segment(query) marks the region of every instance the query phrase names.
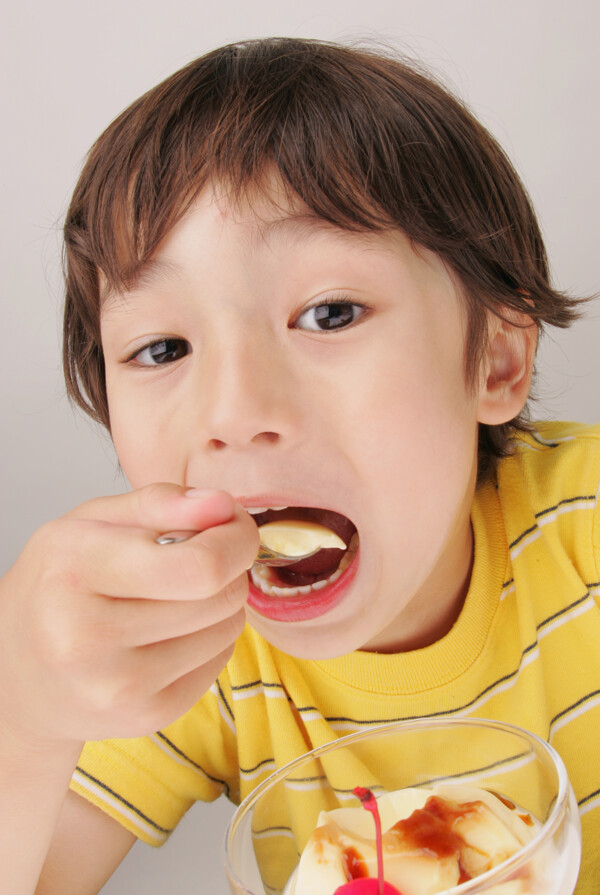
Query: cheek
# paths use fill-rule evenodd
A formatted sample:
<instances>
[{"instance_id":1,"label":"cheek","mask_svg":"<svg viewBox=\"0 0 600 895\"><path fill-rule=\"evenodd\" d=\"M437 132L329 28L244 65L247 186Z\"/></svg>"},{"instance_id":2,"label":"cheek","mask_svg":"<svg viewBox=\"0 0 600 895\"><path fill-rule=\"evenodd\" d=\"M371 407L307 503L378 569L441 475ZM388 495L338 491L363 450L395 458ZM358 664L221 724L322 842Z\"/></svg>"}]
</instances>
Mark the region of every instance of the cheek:
<instances>
[{"instance_id":1,"label":"cheek","mask_svg":"<svg viewBox=\"0 0 600 895\"><path fill-rule=\"evenodd\" d=\"M330 405L331 421L345 428L345 437L360 446L360 451L373 462L389 454L400 462L404 459L418 465L426 460L432 462L435 458L449 462L462 458L466 448L471 448L477 432L477 401L465 385L461 359L453 356L419 356L415 354L402 360L392 359L387 364L377 357L338 387L336 400Z\"/></svg>"},{"instance_id":2,"label":"cheek","mask_svg":"<svg viewBox=\"0 0 600 895\"><path fill-rule=\"evenodd\" d=\"M370 485L376 495L378 524L396 535L400 534L417 549L424 531L434 540L438 529L441 538L472 485L476 465L477 447L476 400L465 387L459 360L441 363L432 357L430 362L409 365L388 363L386 375L376 375L378 366L374 363L370 373L353 383L353 402L348 399L346 419L350 421L342 438L346 450L359 470L359 478Z\"/></svg>"},{"instance_id":3,"label":"cheek","mask_svg":"<svg viewBox=\"0 0 600 895\"><path fill-rule=\"evenodd\" d=\"M152 480L150 476L152 450L151 439L142 435L144 429L136 424L136 420L130 419L125 422L118 420L112 425L111 433L114 446L121 468L132 488L140 487L147 482Z\"/></svg>"},{"instance_id":4,"label":"cheek","mask_svg":"<svg viewBox=\"0 0 600 895\"><path fill-rule=\"evenodd\" d=\"M120 466L132 488L136 488L159 481L178 481L180 464L178 459L181 454L181 441L179 438L179 449L176 433L170 430L165 420L160 420L151 409L141 406L139 402L128 402L120 399L111 404L111 435Z\"/></svg>"}]
</instances>

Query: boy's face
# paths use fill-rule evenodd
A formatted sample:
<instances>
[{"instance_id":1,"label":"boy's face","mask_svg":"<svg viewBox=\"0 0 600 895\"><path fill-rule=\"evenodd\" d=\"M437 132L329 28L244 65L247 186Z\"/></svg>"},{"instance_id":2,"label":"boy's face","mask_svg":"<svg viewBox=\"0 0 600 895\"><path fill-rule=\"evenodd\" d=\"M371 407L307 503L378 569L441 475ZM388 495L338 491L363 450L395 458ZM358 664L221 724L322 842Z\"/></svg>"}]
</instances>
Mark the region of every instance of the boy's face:
<instances>
[{"instance_id":1,"label":"boy's face","mask_svg":"<svg viewBox=\"0 0 600 895\"><path fill-rule=\"evenodd\" d=\"M280 649L305 658L323 658L362 648L393 651L418 647L443 636L456 618L468 585L473 550L469 514L476 473L478 397L464 380L465 314L455 282L436 255L413 247L402 233L352 234L317 221L281 200L279 208L260 200L235 207L208 189L165 239L137 287L123 296L107 296L101 320L112 435L122 468L134 488L159 480L230 491L244 506L316 508L335 511L352 521L358 532L359 552L336 582L324 586L296 591L290 596L266 596L251 584L248 617L254 627Z\"/></svg>"}]
</instances>

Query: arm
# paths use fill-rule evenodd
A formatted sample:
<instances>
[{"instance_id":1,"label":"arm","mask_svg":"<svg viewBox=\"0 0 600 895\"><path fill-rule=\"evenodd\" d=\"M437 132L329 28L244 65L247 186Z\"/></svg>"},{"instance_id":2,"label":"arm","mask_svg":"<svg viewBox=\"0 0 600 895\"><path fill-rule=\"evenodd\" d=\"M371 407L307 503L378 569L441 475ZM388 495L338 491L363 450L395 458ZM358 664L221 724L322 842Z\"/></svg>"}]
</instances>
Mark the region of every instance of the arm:
<instances>
[{"instance_id":1,"label":"arm","mask_svg":"<svg viewBox=\"0 0 600 895\"><path fill-rule=\"evenodd\" d=\"M11 737L5 725L1 728L0 795L0 862L3 889L16 895L30 895L34 890L52 835L70 777L78 756L78 744L55 750L42 750L33 744L29 748L26 738Z\"/></svg>"},{"instance_id":2,"label":"arm","mask_svg":"<svg viewBox=\"0 0 600 895\"><path fill-rule=\"evenodd\" d=\"M136 840L131 833L99 809L72 792L68 792L60 813L57 825L35 895L96 895L119 865Z\"/></svg>"},{"instance_id":3,"label":"arm","mask_svg":"<svg viewBox=\"0 0 600 895\"><path fill-rule=\"evenodd\" d=\"M36 890L49 893L96 892L130 848L133 837L76 796L65 795L84 740L144 735L165 726L184 713L210 686L231 655L235 639L243 629L247 578L245 571L256 554L258 539L255 523L225 493L215 492L202 499L190 499L181 487L160 484L114 498L97 499L34 534L12 569L0 581L0 863L3 887L13 895L32 895ZM163 547L155 542L158 533L178 530L197 532L184 543Z\"/></svg>"}]
</instances>

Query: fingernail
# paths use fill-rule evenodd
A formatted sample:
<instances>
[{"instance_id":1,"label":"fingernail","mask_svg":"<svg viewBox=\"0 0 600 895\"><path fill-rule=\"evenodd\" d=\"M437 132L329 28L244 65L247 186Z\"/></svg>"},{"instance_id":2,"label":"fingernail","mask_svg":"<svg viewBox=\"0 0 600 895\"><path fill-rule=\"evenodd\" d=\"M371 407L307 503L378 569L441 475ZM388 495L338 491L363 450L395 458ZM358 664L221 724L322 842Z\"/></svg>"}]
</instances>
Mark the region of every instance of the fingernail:
<instances>
[{"instance_id":1,"label":"fingernail","mask_svg":"<svg viewBox=\"0 0 600 895\"><path fill-rule=\"evenodd\" d=\"M184 494L185 497L193 499L203 499L216 492L213 490L206 490L194 488L190 488L185 491Z\"/></svg>"}]
</instances>

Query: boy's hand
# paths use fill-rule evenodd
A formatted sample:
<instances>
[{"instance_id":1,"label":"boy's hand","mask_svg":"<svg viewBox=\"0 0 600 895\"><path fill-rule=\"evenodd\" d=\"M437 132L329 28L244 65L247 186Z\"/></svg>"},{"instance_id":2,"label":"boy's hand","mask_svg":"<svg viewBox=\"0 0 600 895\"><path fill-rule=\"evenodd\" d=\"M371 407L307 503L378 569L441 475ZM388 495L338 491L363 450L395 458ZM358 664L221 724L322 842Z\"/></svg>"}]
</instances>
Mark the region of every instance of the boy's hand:
<instances>
[{"instance_id":1,"label":"boy's hand","mask_svg":"<svg viewBox=\"0 0 600 895\"><path fill-rule=\"evenodd\" d=\"M247 514L224 492L194 492L175 485L157 484L124 495L93 500L35 532L12 568L0 582L0 724L31 745L147 734L176 719L208 689L232 653L234 641L243 629L248 569L258 550L257 528ZM160 534L174 531L198 532L182 543L160 545L155 542Z\"/></svg>"}]
</instances>

